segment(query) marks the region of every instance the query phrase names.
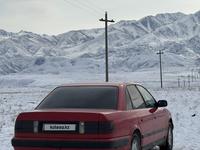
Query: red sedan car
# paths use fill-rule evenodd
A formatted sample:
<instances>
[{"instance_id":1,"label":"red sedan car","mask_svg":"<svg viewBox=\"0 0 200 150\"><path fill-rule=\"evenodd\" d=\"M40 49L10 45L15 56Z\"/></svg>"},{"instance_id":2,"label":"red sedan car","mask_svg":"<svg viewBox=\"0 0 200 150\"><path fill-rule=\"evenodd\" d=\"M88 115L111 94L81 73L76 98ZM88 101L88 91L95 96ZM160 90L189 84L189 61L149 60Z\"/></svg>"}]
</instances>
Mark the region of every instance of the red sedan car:
<instances>
[{"instance_id":1,"label":"red sedan car","mask_svg":"<svg viewBox=\"0 0 200 150\"><path fill-rule=\"evenodd\" d=\"M172 150L173 146L173 122L169 111L163 107L167 106L167 102L164 100L156 101L152 95L142 86L138 84L120 83L104 83L100 84L80 84L60 86L55 89L38 105L34 111L22 113L17 117L15 127L15 134L12 140L12 144L15 150L103 150L141 150L150 149L157 145L160 146L160 150Z\"/></svg>"}]
</instances>

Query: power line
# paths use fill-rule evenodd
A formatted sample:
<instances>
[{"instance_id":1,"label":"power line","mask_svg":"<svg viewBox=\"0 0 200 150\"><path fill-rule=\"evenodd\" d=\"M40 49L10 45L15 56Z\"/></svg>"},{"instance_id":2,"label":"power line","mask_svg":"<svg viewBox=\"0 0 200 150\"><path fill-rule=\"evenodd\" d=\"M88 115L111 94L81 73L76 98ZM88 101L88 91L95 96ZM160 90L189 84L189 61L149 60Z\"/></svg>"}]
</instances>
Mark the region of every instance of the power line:
<instances>
[{"instance_id":1,"label":"power line","mask_svg":"<svg viewBox=\"0 0 200 150\"><path fill-rule=\"evenodd\" d=\"M105 12L105 10L99 6L94 3L93 2L95 1L85 0L86 1L90 3L90 5L94 5L92 6L94 7L100 11L101 13L102 11Z\"/></svg>"},{"instance_id":2,"label":"power line","mask_svg":"<svg viewBox=\"0 0 200 150\"><path fill-rule=\"evenodd\" d=\"M91 15L96 16L94 17L98 17L99 16L95 13L97 12L91 11L91 9L89 9L83 6L78 3L75 2L77 1L65 0L63 1L71 5L72 6L74 6L84 11L85 13L85 11Z\"/></svg>"},{"instance_id":3,"label":"power line","mask_svg":"<svg viewBox=\"0 0 200 150\"><path fill-rule=\"evenodd\" d=\"M73 3L76 1L71 2L73 1L67 0L65 0L63 1L72 6L73 6L77 7L82 10L84 11L88 11L86 12L89 13L89 14L94 16L95 14L95 17L100 17L98 16L100 15L95 12L90 10L92 9L89 9L77 3Z\"/></svg>"},{"instance_id":4,"label":"power line","mask_svg":"<svg viewBox=\"0 0 200 150\"><path fill-rule=\"evenodd\" d=\"M98 14L101 15L102 13L102 11L98 9L97 9L94 7L93 7L85 1L81 0L80 1L78 0L77 1L87 8L92 10Z\"/></svg>"}]
</instances>

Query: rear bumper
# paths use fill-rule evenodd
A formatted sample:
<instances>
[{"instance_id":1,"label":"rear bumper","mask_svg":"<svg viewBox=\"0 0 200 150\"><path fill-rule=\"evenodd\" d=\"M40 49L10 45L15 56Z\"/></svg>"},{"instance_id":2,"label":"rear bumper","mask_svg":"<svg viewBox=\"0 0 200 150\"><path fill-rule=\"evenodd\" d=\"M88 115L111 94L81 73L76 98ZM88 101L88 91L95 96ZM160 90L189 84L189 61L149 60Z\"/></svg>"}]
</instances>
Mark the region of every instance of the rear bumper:
<instances>
[{"instance_id":1,"label":"rear bumper","mask_svg":"<svg viewBox=\"0 0 200 150\"><path fill-rule=\"evenodd\" d=\"M117 149L124 149L125 147L129 147L129 139L128 137L124 137L122 138L107 139L99 140L82 140L78 141L78 140L73 141L65 140L47 140L41 139L43 140L29 139L19 139L13 138L12 140L12 144L15 149L16 150L21 150L34 148L33 149L43 148L54 149L61 149L65 150L70 149Z\"/></svg>"}]
</instances>

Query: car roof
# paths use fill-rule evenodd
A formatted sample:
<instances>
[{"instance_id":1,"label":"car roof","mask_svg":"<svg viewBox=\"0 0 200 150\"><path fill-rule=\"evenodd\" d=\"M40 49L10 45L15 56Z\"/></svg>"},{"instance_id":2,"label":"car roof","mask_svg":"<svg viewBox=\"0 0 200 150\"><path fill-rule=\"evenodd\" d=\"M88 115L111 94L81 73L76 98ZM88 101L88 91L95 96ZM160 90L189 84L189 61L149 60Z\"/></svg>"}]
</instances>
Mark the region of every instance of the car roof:
<instances>
[{"instance_id":1,"label":"car roof","mask_svg":"<svg viewBox=\"0 0 200 150\"><path fill-rule=\"evenodd\" d=\"M60 86L124 86L132 84L136 84L138 83L134 83L122 82L99 82L95 83L74 83L64 84Z\"/></svg>"}]
</instances>

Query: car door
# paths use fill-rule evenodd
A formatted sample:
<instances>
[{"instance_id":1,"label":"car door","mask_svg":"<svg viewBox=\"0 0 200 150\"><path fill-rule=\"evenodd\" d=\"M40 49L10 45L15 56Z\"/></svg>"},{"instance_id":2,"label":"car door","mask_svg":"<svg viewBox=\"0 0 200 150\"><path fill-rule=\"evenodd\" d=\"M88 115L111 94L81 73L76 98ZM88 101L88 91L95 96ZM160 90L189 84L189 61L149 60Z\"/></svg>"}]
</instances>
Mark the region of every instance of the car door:
<instances>
[{"instance_id":1,"label":"car door","mask_svg":"<svg viewBox=\"0 0 200 150\"><path fill-rule=\"evenodd\" d=\"M141 130L142 137L143 137L142 141L142 145L147 145L153 142L154 142L155 136L154 138L154 134L148 135L153 132L154 132L154 115L148 110L150 109L145 107L145 103L140 93L136 87L135 85L128 85L127 88L132 104L133 110L132 108L132 112L131 110L133 116L137 116L139 125Z\"/></svg>"},{"instance_id":2,"label":"car door","mask_svg":"<svg viewBox=\"0 0 200 150\"><path fill-rule=\"evenodd\" d=\"M152 115L154 115L154 123L155 127L154 125L155 130L154 132L155 136L155 140L158 141L160 139L164 138L165 134L166 136L165 132L167 131L167 127L168 125L166 121L167 119L165 113L166 115L165 109L163 108L156 108L155 106L157 102L156 102L154 98L150 93L148 90L143 87L139 85L137 85L137 87L141 94L145 102L147 108L152 109L151 112L152 110Z\"/></svg>"}]
</instances>

